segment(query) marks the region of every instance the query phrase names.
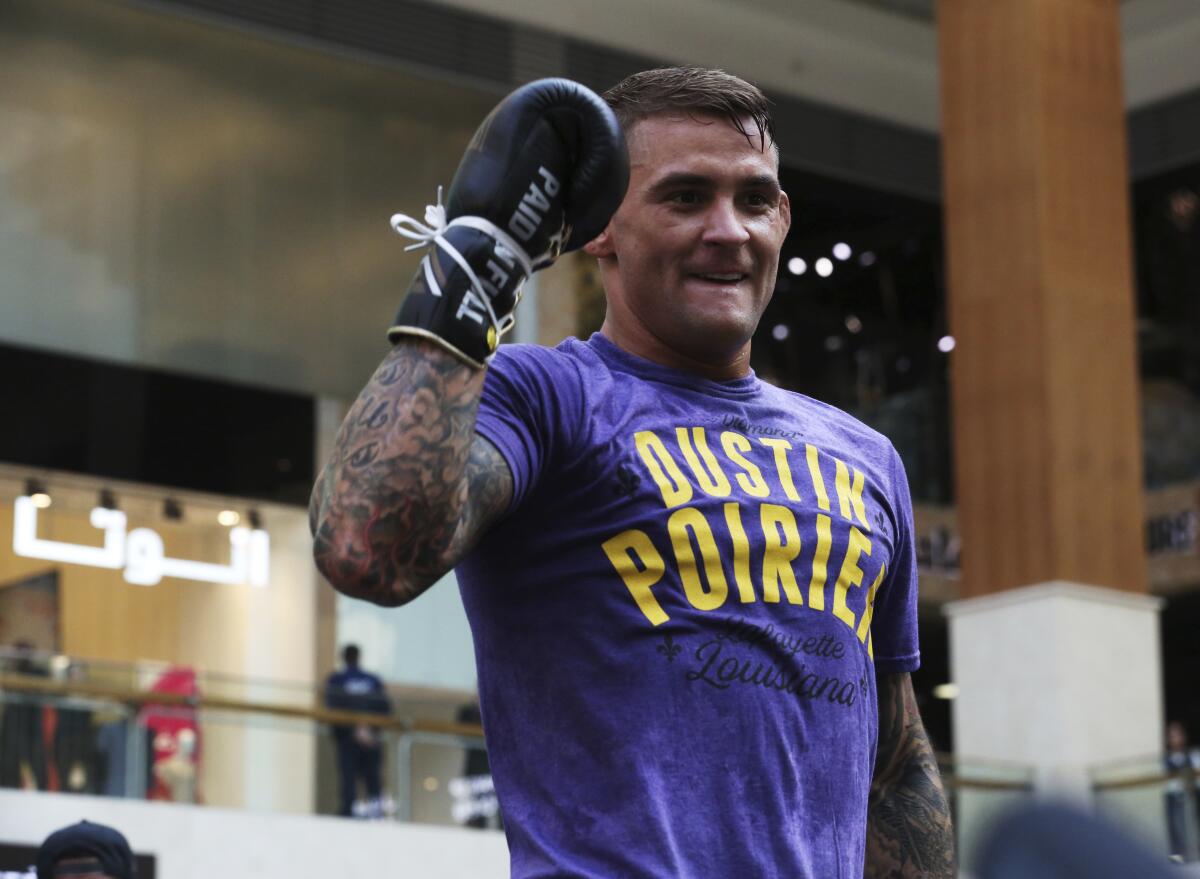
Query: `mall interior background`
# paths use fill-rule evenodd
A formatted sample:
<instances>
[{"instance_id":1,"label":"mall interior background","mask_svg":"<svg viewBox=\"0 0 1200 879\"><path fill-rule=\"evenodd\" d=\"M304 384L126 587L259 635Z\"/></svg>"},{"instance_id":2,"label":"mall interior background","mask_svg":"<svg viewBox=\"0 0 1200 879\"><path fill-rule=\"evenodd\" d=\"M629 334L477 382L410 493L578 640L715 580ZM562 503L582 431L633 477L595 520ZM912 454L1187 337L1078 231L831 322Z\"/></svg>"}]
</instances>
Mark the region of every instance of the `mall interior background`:
<instances>
[{"instance_id":1,"label":"mall interior background","mask_svg":"<svg viewBox=\"0 0 1200 879\"><path fill-rule=\"evenodd\" d=\"M167 578L154 587L130 584L120 571L21 557L6 540L0 551L0 647L26 640L47 656L71 657L54 671L149 688L171 667L193 668L204 694L296 707L313 706L340 644L355 640L406 716L451 723L473 699L474 669L468 629L453 582L442 583L400 613L337 597L311 568L304 506L315 470L344 410L387 349L383 331L417 264L386 223L394 211L417 213L449 179L477 122L512 84L542 75L567 75L601 90L629 72L669 61L709 61L694 45L653 54L643 33L591 43L561 21L534 27L541 3L517 4L508 20L486 2L439 3L0 0L0 361L9 377L0 394L9 421L0 438L0 532L12 532L17 498L43 489L53 502L39 511L38 537L80 545L99 543L90 511L110 505L161 537L168 557L222 561L229 556L229 512L270 534L270 579L264 588ZM784 182L796 211L775 296L754 342L754 368L772 381L844 408L891 437L905 461L915 502L922 578L922 670L913 677L936 748L952 751L945 603L957 596L958 561L948 380L954 342L948 322L935 112L919 99L890 95L882 62L843 84L846 101L774 87L783 74L769 69L763 78L776 103ZM1200 91L1174 71L1160 84L1141 62L1131 65L1130 172L1150 584L1167 601L1162 634L1166 713L1200 734L1200 700L1193 685L1200 602ZM332 757L318 726L283 719L250 725L213 711L204 722L203 802L303 814L332 810ZM550 343L597 329L603 310L594 266L574 254L537 279L517 321L517 340ZM931 49L931 3L829 0L808 10L815 18L838 6L878 56L883 25L896 57ZM411 818L454 825L446 784L462 771L461 750L431 748L409 772ZM1127 3L1127 39L1151 27L1156 0ZM923 67L904 82L937 79ZM765 2L746 25L762 28Z\"/></svg>"}]
</instances>

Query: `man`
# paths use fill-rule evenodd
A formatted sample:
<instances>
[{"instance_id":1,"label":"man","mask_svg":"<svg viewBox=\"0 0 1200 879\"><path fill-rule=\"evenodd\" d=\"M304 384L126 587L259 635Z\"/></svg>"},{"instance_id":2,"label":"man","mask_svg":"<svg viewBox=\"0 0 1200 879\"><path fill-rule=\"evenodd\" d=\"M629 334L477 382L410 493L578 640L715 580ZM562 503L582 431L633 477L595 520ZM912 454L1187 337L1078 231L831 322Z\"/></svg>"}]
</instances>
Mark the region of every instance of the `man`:
<instances>
[{"instance_id":1,"label":"man","mask_svg":"<svg viewBox=\"0 0 1200 879\"><path fill-rule=\"evenodd\" d=\"M363 783L371 810L377 818L381 808L381 740L378 728L363 724L339 724L332 727L337 753L339 777L339 815L351 817L359 781ZM382 681L376 676L360 668L360 648L354 644L347 644L342 651L344 670L329 675L326 681L325 706L332 709L373 714L389 714L390 702Z\"/></svg>"},{"instance_id":2,"label":"man","mask_svg":"<svg viewBox=\"0 0 1200 879\"><path fill-rule=\"evenodd\" d=\"M37 879L56 879L61 876L76 879L134 879L136 874L134 856L125 837L118 831L105 825L82 821L52 833L39 848L37 862Z\"/></svg>"},{"instance_id":3,"label":"man","mask_svg":"<svg viewBox=\"0 0 1200 879\"><path fill-rule=\"evenodd\" d=\"M952 876L951 828L934 758L917 713L908 673L917 666L915 571L910 502L901 464L888 441L839 411L759 382L749 368L750 340L771 295L790 216L766 101L756 87L716 70L671 69L636 74L604 96L623 128L630 164L628 191L609 154L605 111L559 81L534 83L508 97L481 126L456 176L444 218L429 213L430 228L399 217L398 230L433 244L391 331L395 346L353 407L312 499L316 562L337 589L384 605L404 604L455 565L474 634L482 713L515 876L821 877L906 876ZM552 349L514 345L487 357L512 301L509 277L583 244L599 262L608 308L601 334ZM626 193L614 214L587 211L610 198L612 185ZM487 221L457 220L470 208Z\"/></svg>"}]
</instances>

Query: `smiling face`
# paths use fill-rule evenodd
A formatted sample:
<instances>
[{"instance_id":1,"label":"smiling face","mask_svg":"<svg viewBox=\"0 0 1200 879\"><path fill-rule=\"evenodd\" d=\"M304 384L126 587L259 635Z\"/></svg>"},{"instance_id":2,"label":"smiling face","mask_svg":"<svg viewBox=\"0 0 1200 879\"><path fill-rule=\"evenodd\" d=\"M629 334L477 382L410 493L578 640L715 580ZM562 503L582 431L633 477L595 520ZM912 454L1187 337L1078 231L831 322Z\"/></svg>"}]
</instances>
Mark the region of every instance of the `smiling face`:
<instances>
[{"instance_id":1,"label":"smiling face","mask_svg":"<svg viewBox=\"0 0 1200 879\"><path fill-rule=\"evenodd\" d=\"M585 250L599 260L608 306L603 332L618 346L652 361L723 379L747 374L750 340L774 290L780 250L790 224L790 205L778 182L778 163L772 143L760 150L757 134L750 140L725 119L707 116L656 115L636 122L627 132L632 174L626 197L604 232Z\"/></svg>"}]
</instances>

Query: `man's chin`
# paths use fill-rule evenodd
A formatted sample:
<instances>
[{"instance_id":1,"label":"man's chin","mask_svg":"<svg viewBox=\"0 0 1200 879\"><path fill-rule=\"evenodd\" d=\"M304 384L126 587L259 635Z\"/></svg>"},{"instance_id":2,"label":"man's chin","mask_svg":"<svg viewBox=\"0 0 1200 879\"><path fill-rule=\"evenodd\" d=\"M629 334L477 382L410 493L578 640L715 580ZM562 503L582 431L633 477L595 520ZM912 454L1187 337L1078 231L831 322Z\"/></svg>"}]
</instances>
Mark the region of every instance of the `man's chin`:
<instances>
[{"instance_id":1,"label":"man's chin","mask_svg":"<svg viewBox=\"0 0 1200 879\"><path fill-rule=\"evenodd\" d=\"M678 352L700 363L732 362L749 343L755 328L743 320L707 321L682 321L670 339L665 340Z\"/></svg>"}]
</instances>

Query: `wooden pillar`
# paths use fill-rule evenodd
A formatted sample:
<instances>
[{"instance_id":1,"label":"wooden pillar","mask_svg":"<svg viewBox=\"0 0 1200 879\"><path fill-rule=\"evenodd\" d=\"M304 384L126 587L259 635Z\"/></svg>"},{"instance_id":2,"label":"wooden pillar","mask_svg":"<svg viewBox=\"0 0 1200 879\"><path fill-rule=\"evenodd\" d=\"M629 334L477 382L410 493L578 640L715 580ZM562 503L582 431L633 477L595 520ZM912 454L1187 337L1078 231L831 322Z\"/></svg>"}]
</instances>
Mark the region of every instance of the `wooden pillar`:
<instances>
[{"instance_id":1,"label":"wooden pillar","mask_svg":"<svg viewBox=\"0 0 1200 879\"><path fill-rule=\"evenodd\" d=\"M1146 591L1139 411L1118 0L938 0L942 103L943 157L950 325L957 344L951 356L958 515L963 543L962 598L1051 581L1067 581L1136 592Z\"/></svg>"}]
</instances>

